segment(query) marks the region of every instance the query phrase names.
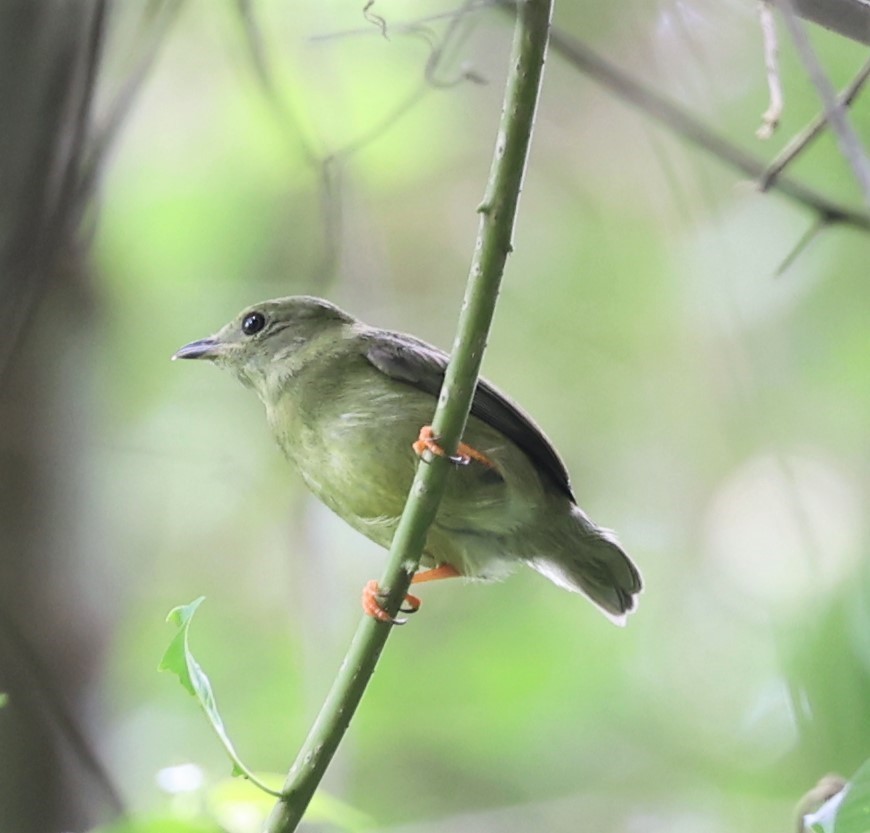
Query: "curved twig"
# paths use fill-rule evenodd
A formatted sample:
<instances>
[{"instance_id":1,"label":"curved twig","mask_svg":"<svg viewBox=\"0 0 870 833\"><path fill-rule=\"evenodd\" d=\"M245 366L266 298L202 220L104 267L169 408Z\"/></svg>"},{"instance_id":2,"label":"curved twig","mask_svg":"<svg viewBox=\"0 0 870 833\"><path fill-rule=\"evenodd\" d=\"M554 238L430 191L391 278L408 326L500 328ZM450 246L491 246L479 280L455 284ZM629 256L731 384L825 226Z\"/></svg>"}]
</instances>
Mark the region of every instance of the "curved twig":
<instances>
[{"instance_id":1,"label":"curved twig","mask_svg":"<svg viewBox=\"0 0 870 833\"><path fill-rule=\"evenodd\" d=\"M514 220L530 142L548 37L552 0L525 0L518 8L504 107L485 196L480 209L480 227L452 354L432 425L441 445L450 454L454 453L467 419L506 259L511 249ZM286 779L282 798L267 821L266 833L289 833L297 827L344 734L364 692L392 626L366 616L361 623L324 704ZM436 514L451 466L444 457L419 467L390 550L389 564L380 584L388 596L383 608L395 616L419 562L428 529Z\"/></svg>"}]
</instances>

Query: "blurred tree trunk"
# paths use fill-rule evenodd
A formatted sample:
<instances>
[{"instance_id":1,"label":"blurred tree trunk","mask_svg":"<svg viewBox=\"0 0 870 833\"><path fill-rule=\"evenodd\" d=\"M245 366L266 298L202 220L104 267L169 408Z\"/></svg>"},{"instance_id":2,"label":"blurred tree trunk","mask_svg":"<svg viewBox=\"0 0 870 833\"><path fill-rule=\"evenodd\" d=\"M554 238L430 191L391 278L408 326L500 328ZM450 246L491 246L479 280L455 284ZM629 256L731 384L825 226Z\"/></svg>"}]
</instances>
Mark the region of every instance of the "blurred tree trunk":
<instances>
[{"instance_id":1,"label":"blurred tree trunk","mask_svg":"<svg viewBox=\"0 0 870 833\"><path fill-rule=\"evenodd\" d=\"M88 456L90 421L82 415L88 404L87 336L92 294L79 232L91 191L84 164L93 93L106 21L105 0L0 0L0 458L0 691L8 692L9 702L0 714L0 832L41 833L82 830L118 811L120 806L96 761L83 724L85 711L94 723L93 687L103 648L104 612L82 571L83 534L94 522L83 493L81 470Z\"/></svg>"}]
</instances>

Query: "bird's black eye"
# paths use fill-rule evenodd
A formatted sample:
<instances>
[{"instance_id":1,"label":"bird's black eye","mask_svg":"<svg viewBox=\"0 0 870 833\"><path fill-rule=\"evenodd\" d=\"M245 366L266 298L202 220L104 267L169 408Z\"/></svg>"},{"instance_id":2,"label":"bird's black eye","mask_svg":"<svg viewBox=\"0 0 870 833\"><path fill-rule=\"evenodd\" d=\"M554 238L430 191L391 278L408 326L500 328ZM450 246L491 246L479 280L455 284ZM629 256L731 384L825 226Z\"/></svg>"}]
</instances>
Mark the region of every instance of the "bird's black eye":
<instances>
[{"instance_id":1,"label":"bird's black eye","mask_svg":"<svg viewBox=\"0 0 870 833\"><path fill-rule=\"evenodd\" d=\"M266 317L260 312L255 311L247 314L243 320L241 328L244 334L250 336L260 332L264 327L266 323Z\"/></svg>"}]
</instances>

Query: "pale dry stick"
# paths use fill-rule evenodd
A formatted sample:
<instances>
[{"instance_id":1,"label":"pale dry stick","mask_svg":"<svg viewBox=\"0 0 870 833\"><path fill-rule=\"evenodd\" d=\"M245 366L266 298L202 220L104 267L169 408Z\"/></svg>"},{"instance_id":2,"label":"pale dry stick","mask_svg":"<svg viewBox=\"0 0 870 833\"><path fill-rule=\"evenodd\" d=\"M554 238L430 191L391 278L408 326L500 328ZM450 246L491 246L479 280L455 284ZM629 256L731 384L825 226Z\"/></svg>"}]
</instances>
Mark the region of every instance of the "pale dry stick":
<instances>
[{"instance_id":1,"label":"pale dry stick","mask_svg":"<svg viewBox=\"0 0 870 833\"><path fill-rule=\"evenodd\" d=\"M757 138L764 140L769 139L778 126L783 110L783 97L778 58L778 41L773 11L768 0L762 0L759 4L759 19L762 35L766 73L769 92L769 106L762 116L762 123L756 131Z\"/></svg>"},{"instance_id":2,"label":"pale dry stick","mask_svg":"<svg viewBox=\"0 0 870 833\"><path fill-rule=\"evenodd\" d=\"M775 0L780 9L799 56L811 81L816 88L823 103L826 119L830 125L842 154L851 168L864 200L866 206L870 207L870 161L856 133L848 120L845 110L837 100L836 94L811 44L801 20L799 19L792 0Z\"/></svg>"},{"instance_id":3,"label":"pale dry stick","mask_svg":"<svg viewBox=\"0 0 870 833\"><path fill-rule=\"evenodd\" d=\"M475 9L475 0L465 0L450 20L446 30L439 44L433 48L425 67L424 76L426 81L430 86L438 88L450 88L464 81L469 80L475 83L485 83L485 81L479 74L472 70L464 69L458 77L449 81L441 81L435 75L445 54L454 41L459 41L460 26Z\"/></svg>"},{"instance_id":4,"label":"pale dry stick","mask_svg":"<svg viewBox=\"0 0 870 833\"><path fill-rule=\"evenodd\" d=\"M824 113L821 113L801 131L796 134L763 173L759 180L759 189L763 192L769 189L783 170L821 133L827 123ZM849 84L838 96L838 101L842 107L846 108L850 106L857 97L870 75L870 58Z\"/></svg>"}]
</instances>

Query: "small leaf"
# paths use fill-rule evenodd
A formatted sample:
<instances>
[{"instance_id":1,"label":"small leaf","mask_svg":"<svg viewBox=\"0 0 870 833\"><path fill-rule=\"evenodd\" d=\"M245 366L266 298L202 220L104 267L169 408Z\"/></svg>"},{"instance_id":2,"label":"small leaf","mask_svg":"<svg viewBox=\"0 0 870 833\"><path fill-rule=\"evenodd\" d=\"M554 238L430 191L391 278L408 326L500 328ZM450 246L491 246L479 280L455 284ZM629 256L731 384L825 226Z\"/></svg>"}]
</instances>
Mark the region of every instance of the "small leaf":
<instances>
[{"instance_id":1,"label":"small leaf","mask_svg":"<svg viewBox=\"0 0 870 833\"><path fill-rule=\"evenodd\" d=\"M824 803L816 812L808 814L804 816L804 825L805 829L810 830L814 833L834 833L838 810L845 796L847 788L842 791L837 793Z\"/></svg>"},{"instance_id":2,"label":"small leaf","mask_svg":"<svg viewBox=\"0 0 870 833\"><path fill-rule=\"evenodd\" d=\"M166 620L178 626L178 631L167 648L159 665L159 670L164 670L176 674L184 688L196 698L233 764L232 775L246 778L261 789L273 796L280 797L280 792L272 789L258 780L240 759L229 737L218 709L210 681L190 650L188 638L189 630L193 616L205 597L200 597L189 604L173 608Z\"/></svg>"},{"instance_id":3,"label":"small leaf","mask_svg":"<svg viewBox=\"0 0 870 833\"><path fill-rule=\"evenodd\" d=\"M844 798L842 804L837 812L834 833L870 833L870 760L867 760L859 769L844 792Z\"/></svg>"},{"instance_id":4,"label":"small leaf","mask_svg":"<svg viewBox=\"0 0 870 833\"><path fill-rule=\"evenodd\" d=\"M6 693L0 692L0 708L4 707L7 704L8 700L8 696Z\"/></svg>"},{"instance_id":5,"label":"small leaf","mask_svg":"<svg viewBox=\"0 0 870 833\"><path fill-rule=\"evenodd\" d=\"M257 794L235 781L224 779L207 792L209 808L215 818L225 826L230 828L232 820L243 818L247 820L246 830L261 831L275 803L263 794ZM305 816L307 822L324 825L348 833L363 833L375 827L374 819L323 790L317 790L311 802ZM283 777L274 773L265 773L258 776L266 783L277 785L281 783Z\"/></svg>"},{"instance_id":6,"label":"small leaf","mask_svg":"<svg viewBox=\"0 0 870 833\"><path fill-rule=\"evenodd\" d=\"M867 760L859 769L845 787L830 798L815 812L804 816L805 829L818 833L870 833L870 760Z\"/></svg>"},{"instance_id":7,"label":"small leaf","mask_svg":"<svg viewBox=\"0 0 870 833\"><path fill-rule=\"evenodd\" d=\"M171 610L167 617L167 621L177 626L178 631L167 648L158 667L162 671L168 671L177 675L181 683L191 695L196 696L196 690L192 680L188 665L187 658L189 654L187 640L189 624L195 612L205 597L199 597L188 605L178 606Z\"/></svg>"}]
</instances>

